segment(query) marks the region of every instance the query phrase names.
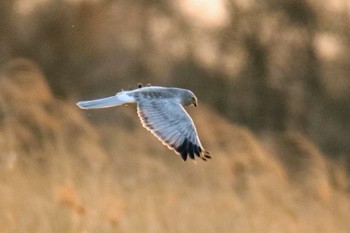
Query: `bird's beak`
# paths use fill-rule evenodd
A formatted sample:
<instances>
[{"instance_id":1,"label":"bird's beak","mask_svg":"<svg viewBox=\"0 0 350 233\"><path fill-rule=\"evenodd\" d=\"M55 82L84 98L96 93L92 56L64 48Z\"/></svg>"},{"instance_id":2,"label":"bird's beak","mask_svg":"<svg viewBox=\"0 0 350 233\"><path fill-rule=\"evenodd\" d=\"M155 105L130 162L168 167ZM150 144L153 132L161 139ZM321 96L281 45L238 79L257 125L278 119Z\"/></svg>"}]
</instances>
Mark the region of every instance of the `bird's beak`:
<instances>
[{"instance_id":1,"label":"bird's beak","mask_svg":"<svg viewBox=\"0 0 350 233\"><path fill-rule=\"evenodd\" d=\"M197 107L197 103L195 102L192 104L196 107Z\"/></svg>"}]
</instances>

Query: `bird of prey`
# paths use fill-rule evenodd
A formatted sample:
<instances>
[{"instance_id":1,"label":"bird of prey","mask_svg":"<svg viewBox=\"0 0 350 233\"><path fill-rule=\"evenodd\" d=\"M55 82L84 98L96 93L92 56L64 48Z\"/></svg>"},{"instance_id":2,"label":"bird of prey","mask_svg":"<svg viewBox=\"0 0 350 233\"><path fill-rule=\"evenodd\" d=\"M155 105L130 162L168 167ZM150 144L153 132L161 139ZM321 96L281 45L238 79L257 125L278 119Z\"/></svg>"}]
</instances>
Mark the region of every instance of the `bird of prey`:
<instances>
[{"instance_id":1,"label":"bird of prey","mask_svg":"<svg viewBox=\"0 0 350 233\"><path fill-rule=\"evenodd\" d=\"M196 156L205 161L211 157L208 152L202 146L200 141L194 124L191 118L183 107L192 105L197 106L197 98L192 92L186 89L155 86L146 85L144 88L140 83L137 89L118 92L115 96L108 97L100 99L85 101L81 101L77 103L80 108L87 109L105 108L128 104L136 103L137 107L137 112L143 126L152 133L165 145L171 150L180 155L185 162L188 157L194 160Z\"/></svg>"}]
</instances>

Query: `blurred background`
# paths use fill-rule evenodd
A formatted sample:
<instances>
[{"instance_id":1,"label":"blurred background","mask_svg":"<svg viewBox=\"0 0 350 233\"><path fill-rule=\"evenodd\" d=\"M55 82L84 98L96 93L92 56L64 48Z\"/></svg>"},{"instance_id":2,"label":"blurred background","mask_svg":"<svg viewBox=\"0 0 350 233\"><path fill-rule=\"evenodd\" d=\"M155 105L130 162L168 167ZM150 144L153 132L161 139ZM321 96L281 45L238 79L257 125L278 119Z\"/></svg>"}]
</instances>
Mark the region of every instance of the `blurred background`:
<instances>
[{"instance_id":1,"label":"blurred background","mask_svg":"<svg viewBox=\"0 0 350 233\"><path fill-rule=\"evenodd\" d=\"M350 153L350 2L346 0L288 0L284 1L224 0L175 0L171 1L119 0L0 0L0 227L3 232L181 232L318 232L350 232L348 217L350 210L349 179ZM121 89L135 88L138 82L191 89L199 98L199 108L188 109L195 122L204 147L212 153L214 158L206 163L185 163L142 128L134 107L82 111L75 106L76 101L113 95Z\"/></svg>"}]
</instances>

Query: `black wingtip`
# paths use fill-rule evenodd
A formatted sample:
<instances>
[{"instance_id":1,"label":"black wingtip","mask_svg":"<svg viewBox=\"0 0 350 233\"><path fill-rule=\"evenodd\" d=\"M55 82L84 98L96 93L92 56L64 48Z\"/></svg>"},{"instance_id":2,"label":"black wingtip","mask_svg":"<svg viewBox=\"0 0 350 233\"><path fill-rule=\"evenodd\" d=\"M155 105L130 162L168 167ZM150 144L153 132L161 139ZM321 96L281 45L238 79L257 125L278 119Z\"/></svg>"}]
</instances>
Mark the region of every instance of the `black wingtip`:
<instances>
[{"instance_id":1,"label":"black wingtip","mask_svg":"<svg viewBox=\"0 0 350 233\"><path fill-rule=\"evenodd\" d=\"M181 153L181 156L184 161L188 160L187 159L187 154L185 153Z\"/></svg>"},{"instance_id":2,"label":"black wingtip","mask_svg":"<svg viewBox=\"0 0 350 233\"><path fill-rule=\"evenodd\" d=\"M194 149L195 145L191 143L188 143L188 154L190 158L194 160L195 159L194 154Z\"/></svg>"},{"instance_id":3,"label":"black wingtip","mask_svg":"<svg viewBox=\"0 0 350 233\"><path fill-rule=\"evenodd\" d=\"M209 152L204 150L201 146L196 145L186 138L185 139L181 145L175 149L181 156L181 158L185 161L186 161L188 157L195 161L195 155L200 158L204 161L207 161L207 159L211 159L213 157L211 157Z\"/></svg>"},{"instance_id":4,"label":"black wingtip","mask_svg":"<svg viewBox=\"0 0 350 233\"><path fill-rule=\"evenodd\" d=\"M210 152L206 151L205 150L204 157L210 159L213 157L210 155Z\"/></svg>"},{"instance_id":5,"label":"black wingtip","mask_svg":"<svg viewBox=\"0 0 350 233\"><path fill-rule=\"evenodd\" d=\"M180 153L183 160L185 161L187 160L188 148L187 150L189 142L187 139L185 139L181 146L178 148L178 152Z\"/></svg>"}]
</instances>

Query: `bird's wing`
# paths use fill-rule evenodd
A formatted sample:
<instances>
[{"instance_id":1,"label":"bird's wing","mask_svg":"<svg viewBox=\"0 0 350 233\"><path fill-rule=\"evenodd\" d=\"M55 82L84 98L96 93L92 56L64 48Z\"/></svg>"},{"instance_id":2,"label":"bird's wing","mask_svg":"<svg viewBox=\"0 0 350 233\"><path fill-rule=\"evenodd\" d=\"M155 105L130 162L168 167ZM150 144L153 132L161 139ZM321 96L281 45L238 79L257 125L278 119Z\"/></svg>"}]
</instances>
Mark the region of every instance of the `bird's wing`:
<instances>
[{"instance_id":1,"label":"bird's wing","mask_svg":"<svg viewBox=\"0 0 350 233\"><path fill-rule=\"evenodd\" d=\"M170 149L181 155L182 159L186 160L188 156L193 159L197 156L204 160L211 158L209 154L202 146L198 137L196 129L192 120L183 107L173 99L149 98L147 99L141 99L138 101L137 108L138 115L144 127L150 131L165 145Z\"/></svg>"}]
</instances>

